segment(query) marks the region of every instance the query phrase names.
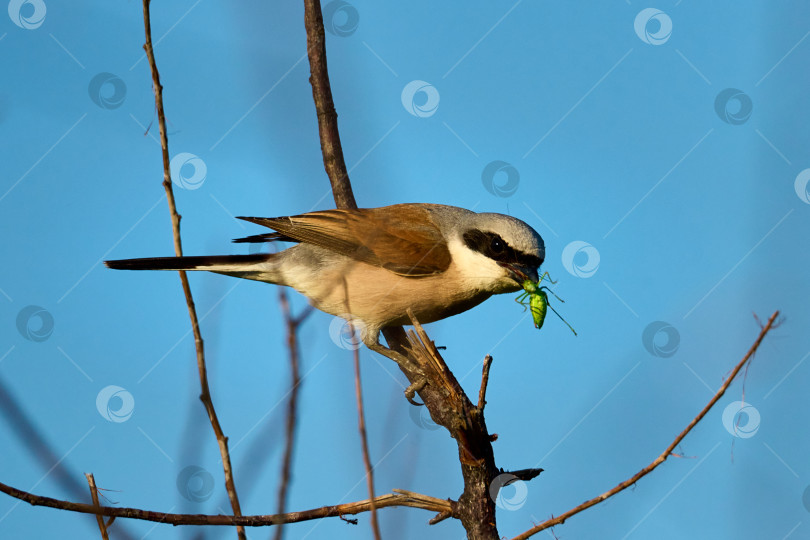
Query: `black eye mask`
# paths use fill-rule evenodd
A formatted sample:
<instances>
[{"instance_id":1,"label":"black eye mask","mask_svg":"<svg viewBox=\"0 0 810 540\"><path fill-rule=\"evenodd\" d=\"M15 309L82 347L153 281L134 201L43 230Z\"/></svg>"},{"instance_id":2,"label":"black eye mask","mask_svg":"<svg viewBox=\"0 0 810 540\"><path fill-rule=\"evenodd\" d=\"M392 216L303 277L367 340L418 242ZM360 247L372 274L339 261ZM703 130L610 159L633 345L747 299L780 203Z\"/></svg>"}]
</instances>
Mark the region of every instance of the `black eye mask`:
<instances>
[{"instance_id":1,"label":"black eye mask","mask_svg":"<svg viewBox=\"0 0 810 540\"><path fill-rule=\"evenodd\" d=\"M498 262L509 264L515 264L531 268L539 268L543 261L540 257L516 250L512 247L496 233L490 232L486 232L476 229L472 229L467 231L462 235L465 243L471 250L476 251Z\"/></svg>"}]
</instances>

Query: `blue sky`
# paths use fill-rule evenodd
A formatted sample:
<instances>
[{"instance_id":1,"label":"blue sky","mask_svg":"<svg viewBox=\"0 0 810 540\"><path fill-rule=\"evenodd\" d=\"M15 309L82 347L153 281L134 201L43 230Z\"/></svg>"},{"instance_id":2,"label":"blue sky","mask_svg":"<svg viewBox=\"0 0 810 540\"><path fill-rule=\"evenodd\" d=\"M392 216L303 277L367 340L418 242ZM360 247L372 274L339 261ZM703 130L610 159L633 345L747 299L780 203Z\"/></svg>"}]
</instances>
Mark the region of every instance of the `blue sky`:
<instances>
[{"instance_id":1,"label":"blue sky","mask_svg":"<svg viewBox=\"0 0 810 540\"><path fill-rule=\"evenodd\" d=\"M784 322L768 336L747 373L682 444L680 453L634 488L558 527L558 536L574 538L806 538L810 506L806 390L810 377L807 295L810 160L806 69L810 56L810 8L802 3L662 2L560 3L513 0L452 5L325 2L328 60L344 150L358 203L370 207L405 202L433 202L511 214L533 225L547 242L546 270L558 281L555 306L578 331L577 338L551 314L540 332L507 294L427 328L468 392L477 392L483 355L494 355L486 415L500 468L544 467L543 475L513 492L498 514L499 531L507 538L610 488L652 461L701 409L758 335L757 321L780 309ZM143 52L142 6L138 1L66 3L13 0L0 22L0 163L0 254L0 380L6 405L0 425L0 481L40 494L86 501L83 473L90 472L118 505L178 512L217 513L228 509L216 445L202 407L186 306L175 274L107 271L102 259L173 254L150 78ZM280 216L333 207L319 148L300 3L184 1L153 3L153 30L178 184L175 188L186 254L245 253L230 239L260 232L234 215ZM284 333L275 286L197 273L190 277L207 349L212 394L231 449L244 513L274 513L288 380ZM301 412L289 508L297 510L366 498L354 402L351 353L332 341L333 317L317 312L303 325ZM456 445L402 399L403 378L390 362L361 350L369 436L378 493L400 487L451 499L462 493ZM0 533L5 537L91 537L97 533L94 519L0 499ZM416 509L392 509L380 513L385 538L463 538L458 522L427 526L428 515ZM289 526L287 538L371 538L367 514L356 528L335 519ZM201 531L118 521L131 538L188 538ZM22 414L44 434L54 454L39 457L19 435ZM206 538L234 537L224 529L206 531ZM297 311L306 300L292 296Z\"/></svg>"}]
</instances>

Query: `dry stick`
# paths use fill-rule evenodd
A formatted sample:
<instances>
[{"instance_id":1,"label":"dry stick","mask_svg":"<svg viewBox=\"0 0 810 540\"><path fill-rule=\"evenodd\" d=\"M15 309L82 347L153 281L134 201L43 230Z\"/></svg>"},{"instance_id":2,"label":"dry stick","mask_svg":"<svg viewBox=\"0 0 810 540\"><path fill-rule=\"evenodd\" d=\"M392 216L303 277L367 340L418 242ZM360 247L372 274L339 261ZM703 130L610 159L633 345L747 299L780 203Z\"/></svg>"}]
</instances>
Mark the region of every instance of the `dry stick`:
<instances>
[{"instance_id":1,"label":"dry stick","mask_svg":"<svg viewBox=\"0 0 810 540\"><path fill-rule=\"evenodd\" d=\"M480 385L478 404L477 407L479 410L483 410L485 406L486 402L486 393L490 371L491 366L493 359L490 355L486 355L483 362L481 387Z\"/></svg>"},{"instance_id":2,"label":"dry stick","mask_svg":"<svg viewBox=\"0 0 810 540\"><path fill-rule=\"evenodd\" d=\"M352 320L348 318L347 322L352 341L354 362L355 384L355 390L358 415L358 429L361 441L363 460L366 473L367 486L371 503L371 527L376 540L381 540L381 536L374 499L374 485L373 468L371 464L365 421L362 393L361 375L360 368L360 356L359 351L360 343L357 338ZM344 297L346 313L351 313L348 298L348 288L346 280L343 278Z\"/></svg>"},{"instance_id":3,"label":"dry stick","mask_svg":"<svg viewBox=\"0 0 810 540\"><path fill-rule=\"evenodd\" d=\"M277 515L255 515L243 516L188 514L176 514L122 507L96 506L92 504L71 502L29 493L0 482L0 492L21 500L35 506L46 506L81 513L135 519L175 525L250 526L265 526L299 522L360 513L370 511L372 502L366 500ZM377 508L403 506L423 509L433 512L447 512L451 510L453 502L410 492L379 495L373 502Z\"/></svg>"},{"instance_id":4,"label":"dry stick","mask_svg":"<svg viewBox=\"0 0 810 540\"><path fill-rule=\"evenodd\" d=\"M100 505L97 488L95 483L93 473L85 473L91 493L93 504L98 509ZM96 514L96 518L100 531L103 540L109 540L109 537L105 523L102 515Z\"/></svg>"},{"instance_id":5,"label":"dry stick","mask_svg":"<svg viewBox=\"0 0 810 540\"><path fill-rule=\"evenodd\" d=\"M697 425L724 394L739 372L754 354L765 336L772 328L780 311L775 311L761 330L757 339L743 358L735 367L728 378L711 400L689 424L655 460L632 477L616 486L610 490L574 508L555 518L550 519L536 526L513 538L512 540L524 540L548 528L563 523L569 518L601 502L631 486L651 472L672 455L674 450L692 429Z\"/></svg>"},{"instance_id":6,"label":"dry stick","mask_svg":"<svg viewBox=\"0 0 810 540\"><path fill-rule=\"evenodd\" d=\"M366 472L367 485L371 504L371 526L376 540L381 540L381 536L374 497L374 483L373 468L371 464L365 422L362 392L360 365L359 343L354 343L354 354L355 388L358 414L358 428L362 444L362 451L364 464ZM354 330L351 321L348 321L351 334L354 337Z\"/></svg>"},{"instance_id":7,"label":"dry stick","mask_svg":"<svg viewBox=\"0 0 810 540\"><path fill-rule=\"evenodd\" d=\"M357 205L350 184L341 146L337 122L337 115L332 96L328 73L325 43L325 35L320 0L304 0L305 10L305 23L307 38L307 50L311 73L310 80L318 118L319 134L325 168L329 178L337 208L356 209Z\"/></svg>"},{"instance_id":8,"label":"dry stick","mask_svg":"<svg viewBox=\"0 0 810 540\"><path fill-rule=\"evenodd\" d=\"M186 273L180 270L179 274L189 312L194 338L201 389L200 398L205 407L219 446L224 471L226 487L234 515L242 515L234 483L228 447L228 440L221 428L210 394L208 382L203 340L200 331L197 313ZM151 39L150 0L143 0L145 39L144 49L151 69L159 127L164 171L163 185L165 190L170 211L175 254L179 257L183 255L180 231L180 216L177 211L172 186L165 117L162 94L162 88L156 63ZM237 530L239 539L246 539L244 529L240 526Z\"/></svg>"},{"instance_id":9,"label":"dry stick","mask_svg":"<svg viewBox=\"0 0 810 540\"><path fill-rule=\"evenodd\" d=\"M292 462L294 452L295 434L297 422L298 397L301 380L300 373L297 334L298 328L305 318L311 311L305 311L297 318L292 316L290 305L286 291L283 287L279 287L279 300L285 321L289 354L291 381L290 397L288 402L286 428L286 441L285 450L282 462L280 484L279 482L277 513L282 514L285 509L288 489L290 481ZM274 536L275 540L282 540L284 527L277 527Z\"/></svg>"}]
</instances>

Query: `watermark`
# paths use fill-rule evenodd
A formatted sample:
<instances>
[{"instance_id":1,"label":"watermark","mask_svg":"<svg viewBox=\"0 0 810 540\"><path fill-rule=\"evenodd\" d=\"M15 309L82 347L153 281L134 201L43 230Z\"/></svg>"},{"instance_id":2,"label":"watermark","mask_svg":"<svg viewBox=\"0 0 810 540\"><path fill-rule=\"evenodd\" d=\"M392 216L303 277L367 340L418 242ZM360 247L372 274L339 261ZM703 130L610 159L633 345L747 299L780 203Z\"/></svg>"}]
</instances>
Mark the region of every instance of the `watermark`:
<instances>
[{"instance_id":1,"label":"watermark","mask_svg":"<svg viewBox=\"0 0 810 540\"><path fill-rule=\"evenodd\" d=\"M334 318L330 324L329 329L329 334L332 341L339 347L348 350L358 350L362 344L362 338L365 328L364 323L358 319L354 318L349 314L343 314Z\"/></svg>"},{"instance_id":2,"label":"watermark","mask_svg":"<svg viewBox=\"0 0 810 540\"><path fill-rule=\"evenodd\" d=\"M11 20L14 24L21 28L31 30L39 28L43 23L45 18L47 9L43 0L10 0L8 7L8 13Z\"/></svg>"},{"instance_id":3,"label":"watermark","mask_svg":"<svg viewBox=\"0 0 810 540\"><path fill-rule=\"evenodd\" d=\"M596 272L600 263L600 256L599 252L595 247L588 243L583 241L573 241L564 248L562 254L562 264L569 273L577 277L584 278L591 278Z\"/></svg>"},{"instance_id":4,"label":"watermark","mask_svg":"<svg viewBox=\"0 0 810 540\"><path fill-rule=\"evenodd\" d=\"M351 35L356 31L359 24L360 17L356 8L347 2L340 0L335 0L323 6L323 19L325 29L332 34L339 37L346 37Z\"/></svg>"},{"instance_id":5,"label":"watermark","mask_svg":"<svg viewBox=\"0 0 810 540\"><path fill-rule=\"evenodd\" d=\"M677 352L680 342L680 335L677 329L668 323L663 321L655 321L646 326L642 334L642 342L646 350L653 356L664 358L668 358L672 356Z\"/></svg>"},{"instance_id":6,"label":"watermark","mask_svg":"<svg viewBox=\"0 0 810 540\"><path fill-rule=\"evenodd\" d=\"M528 488L526 483L513 474L508 473L504 473L497 476L490 485L489 491L490 495L497 507L503 510L512 511L518 510L525 504L528 494Z\"/></svg>"},{"instance_id":7,"label":"watermark","mask_svg":"<svg viewBox=\"0 0 810 540\"><path fill-rule=\"evenodd\" d=\"M30 341L35 342L44 342L52 335L54 327L54 318L46 309L40 306L30 305L21 310L18 314L16 320L17 329L21 336Z\"/></svg>"},{"instance_id":8,"label":"watermark","mask_svg":"<svg viewBox=\"0 0 810 540\"><path fill-rule=\"evenodd\" d=\"M439 105L440 98L438 90L432 84L419 80L414 80L407 84L404 88L401 95L402 106L411 114L417 117L424 118L429 117L436 113Z\"/></svg>"},{"instance_id":9,"label":"watermark","mask_svg":"<svg viewBox=\"0 0 810 540\"><path fill-rule=\"evenodd\" d=\"M426 406L411 406L409 409L409 415L414 424L423 429L430 431L435 431L441 427L433 421Z\"/></svg>"},{"instance_id":10,"label":"watermark","mask_svg":"<svg viewBox=\"0 0 810 540\"><path fill-rule=\"evenodd\" d=\"M176 481L176 485L180 495L191 502L197 503L204 502L210 499L213 493L215 484L213 475L201 467L192 465L186 467L179 472Z\"/></svg>"},{"instance_id":11,"label":"watermark","mask_svg":"<svg viewBox=\"0 0 810 540\"><path fill-rule=\"evenodd\" d=\"M741 401L736 401L729 404L724 410L722 416L722 422L726 430L732 435L739 438L752 438L757 432L760 425L760 414L758 410L748 403Z\"/></svg>"},{"instance_id":12,"label":"watermark","mask_svg":"<svg viewBox=\"0 0 810 540\"><path fill-rule=\"evenodd\" d=\"M511 197L517 191L520 181L520 175L518 170L508 162L497 160L486 165L482 172L482 183L486 190L493 195L504 198Z\"/></svg>"},{"instance_id":13,"label":"watermark","mask_svg":"<svg viewBox=\"0 0 810 540\"><path fill-rule=\"evenodd\" d=\"M119 77L111 73L103 72L94 76L91 80L88 86L88 93L90 98L98 107L109 110L116 109L122 105L126 97L127 89L125 82Z\"/></svg>"},{"instance_id":14,"label":"watermark","mask_svg":"<svg viewBox=\"0 0 810 540\"><path fill-rule=\"evenodd\" d=\"M753 109L753 103L750 97L741 90L733 88L727 88L719 93L716 98L714 105L716 113L721 120L732 125L740 125L745 123L751 116Z\"/></svg>"},{"instance_id":15,"label":"watermark","mask_svg":"<svg viewBox=\"0 0 810 540\"><path fill-rule=\"evenodd\" d=\"M808 185L810 182L810 167L800 172L795 179L794 186L797 196L805 203L810 204L810 189L808 189Z\"/></svg>"},{"instance_id":16,"label":"watermark","mask_svg":"<svg viewBox=\"0 0 810 540\"><path fill-rule=\"evenodd\" d=\"M810 511L810 486L808 486L804 491L802 497L802 502L805 508L809 513Z\"/></svg>"},{"instance_id":17,"label":"watermark","mask_svg":"<svg viewBox=\"0 0 810 540\"><path fill-rule=\"evenodd\" d=\"M662 45L668 41L671 35L673 26L671 18L664 12L655 8L646 8L639 12L634 21L634 29L639 39L648 44L656 46Z\"/></svg>"},{"instance_id":18,"label":"watermark","mask_svg":"<svg viewBox=\"0 0 810 540\"><path fill-rule=\"evenodd\" d=\"M207 167L204 161L194 154L182 152L176 155L170 160L170 170L173 183L186 190L195 190L200 188L203 184L206 178L207 172Z\"/></svg>"},{"instance_id":19,"label":"watermark","mask_svg":"<svg viewBox=\"0 0 810 540\"><path fill-rule=\"evenodd\" d=\"M123 388L115 385L109 385L101 390L98 394L96 400L96 406L98 411L102 417L111 422L120 423L124 422L130 418L134 411L134 398L130 392Z\"/></svg>"}]
</instances>

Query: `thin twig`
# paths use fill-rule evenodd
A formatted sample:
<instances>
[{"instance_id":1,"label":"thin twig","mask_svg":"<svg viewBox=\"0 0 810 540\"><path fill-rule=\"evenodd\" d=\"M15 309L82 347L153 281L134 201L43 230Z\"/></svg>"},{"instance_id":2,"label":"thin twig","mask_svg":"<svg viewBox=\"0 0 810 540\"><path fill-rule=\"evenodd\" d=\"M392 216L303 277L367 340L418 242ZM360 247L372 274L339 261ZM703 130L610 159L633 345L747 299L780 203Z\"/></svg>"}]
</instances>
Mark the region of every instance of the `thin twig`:
<instances>
[{"instance_id":1,"label":"thin twig","mask_svg":"<svg viewBox=\"0 0 810 540\"><path fill-rule=\"evenodd\" d=\"M322 507L303 511L272 515L250 515L246 516L190 514L177 514L122 507L96 506L92 504L71 502L32 494L0 482L0 492L21 500L35 506L45 506L80 513L142 520L173 525L251 526L258 527L300 522L344 515L352 515L370 511L372 502L367 500ZM373 502L376 508L395 507L407 507L418 508L434 512L442 512L451 511L455 502L424 496L416 497L412 494L391 493L376 497Z\"/></svg>"},{"instance_id":2,"label":"thin twig","mask_svg":"<svg viewBox=\"0 0 810 540\"><path fill-rule=\"evenodd\" d=\"M93 504L96 508L100 508L98 493L93 474L91 473L85 473L89 487ZM109 540L109 537L105 523L102 515L96 514L97 523L103 540Z\"/></svg>"},{"instance_id":3,"label":"thin twig","mask_svg":"<svg viewBox=\"0 0 810 540\"><path fill-rule=\"evenodd\" d=\"M228 441L222 430L210 395L205 358L204 344L199 327L199 322L189 283L185 272L180 270L179 274L191 321L194 338L201 389L200 398L205 407L219 446L224 471L226 487L234 515L241 515L241 510L234 482L228 447ZM150 0L143 0L145 39L144 49L151 69L159 127L164 171L163 185L166 193L171 217L175 255L179 257L183 255L180 231L181 216L178 214L172 187L165 115L162 94L162 88L153 50L151 34ZM243 527L237 528L238 537L242 540L246 538Z\"/></svg>"},{"instance_id":4,"label":"thin twig","mask_svg":"<svg viewBox=\"0 0 810 540\"><path fill-rule=\"evenodd\" d=\"M483 412L486 402L486 393L490 371L490 369L493 359L490 355L486 355L483 362L481 387L480 385L478 404L477 408Z\"/></svg>"},{"instance_id":5,"label":"thin twig","mask_svg":"<svg viewBox=\"0 0 810 540\"><path fill-rule=\"evenodd\" d=\"M381 536L376 509L374 491L374 483L373 468L371 462L365 420L362 392L359 346L351 318L347 322L350 335L353 341L353 349L355 384L355 391L358 416L358 429L361 441L363 460L366 473L367 486L371 503L371 517L370 521L375 540L381 540ZM348 298L348 287L345 279L343 279L344 297L346 312L351 313Z\"/></svg>"},{"instance_id":6,"label":"thin twig","mask_svg":"<svg viewBox=\"0 0 810 540\"><path fill-rule=\"evenodd\" d=\"M293 317L288 296L284 287L279 287L279 301L285 322L290 365L291 386L287 410L286 431L286 443L282 463L278 494L277 514L282 514L285 510L291 474L292 463L294 452L295 435L297 424L297 418L299 387L301 383L297 334L299 326L312 310L305 310L297 317ZM279 540L283 538L283 527L279 527L275 530L274 539Z\"/></svg>"},{"instance_id":7,"label":"thin twig","mask_svg":"<svg viewBox=\"0 0 810 540\"><path fill-rule=\"evenodd\" d=\"M739 363L735 366L730 375L713 397L701 411L661 454L651 463L633 476L606 492L554 518L548 520L536 526L513 538L512 540L524 540L546 529L563 523L569 518L601 502L631 486L651 472L672 455L675 449L691 430L697 425L724 394L742 368L747 364L758 348L767 333L771 330L780 311L776 311L770 317L754 343Z\"/></svg>"},{"instance_id":8,"label":"thin twig","mask_svg":"<svg viewBox=\"0 0 810 540\"><path fill-rule=\"evenodd\" d=\"M374 497L374 483L373 468L371 464L365 422L362 392L361 377L359 355L359 348L355 346L354 353L355 389L358 413L358 428L360 435L362 446L363 460L366 473L367 485L371 502L371 525L374 536L376 540L381 540L381 536Z\"/></svg>"},{"instance_id":9,"label":"thin twig","mask_svg":"<svg viewBox=\"0 0 810 540\"><path fill-rule=\"evenodd\" d=\"M374 495L374 483L373 468L371 463L366 430L364 412L360 369L359 352L359 348L355 346L354 353L355 387L358 415L358 428L362 444L363 459L366 472L367 485L371 503L371 525L374 536L376 540L381 540L381 536L377 514Z\"/></svg>"}]
</instances>

